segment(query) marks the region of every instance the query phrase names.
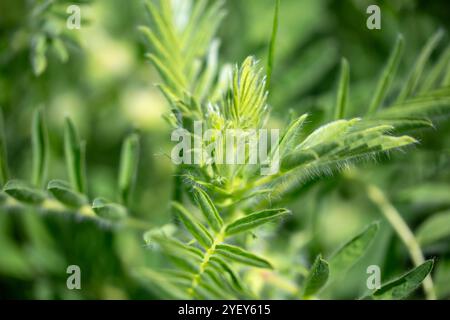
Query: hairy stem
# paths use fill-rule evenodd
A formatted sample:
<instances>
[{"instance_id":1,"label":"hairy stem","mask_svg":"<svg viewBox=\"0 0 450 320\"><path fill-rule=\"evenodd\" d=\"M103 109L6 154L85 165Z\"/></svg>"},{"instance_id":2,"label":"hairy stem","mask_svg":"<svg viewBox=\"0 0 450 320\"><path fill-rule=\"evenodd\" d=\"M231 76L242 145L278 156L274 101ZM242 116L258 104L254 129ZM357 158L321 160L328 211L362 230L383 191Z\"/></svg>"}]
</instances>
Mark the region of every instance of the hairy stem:
<instances>
[{"instance_id":1,"label":"hairy stem","mask_svg":"<svg viewBox=\"0 0 450 320\"><path fill-rule=\"evenodd\" d=\"M199 284L201 279L201 277L206 269L210 260L210 259L215 252L216 246L224 241L225 235L225 226L216 236L211 246L208 250L206 250L201 264L200 265L199 272L193 277L191 285L189 289L188 290L188 294L194 297L195 289Z\"/></svg>"},{"instance_id":2,"label":"hairy stem","mask_svg":"<svg viewBox=\"0 0 450 320\"><path fill-rule=\"evenodd\" d=\"M74 214L77 214L83 217L99 221L100 219L89 205L85 205L77 209L69 209L57 201L50 199L45 199L40 205L36 206L37 209L41 209L46 211L63 212L70 212ZM131 217L127 217L119 223L128 228L138 230L148 230L154 226L143 220L137 218ZM11 207L24 208L24 205L12 198L8 198L6 206Z\"/></svg>"},{"instance_id":3,"label":"hairy stem","mask_svg":"<svg viewBox=\"0 0 450 320\"><path fill-rule=\"evenodd\" d=\"M406 247L415 266L417 267L425 262L424 256L418 243L414 235L398 211L390 202L382 191L377 187L373 185L367 185L367 192L370 199L378 208L394 229ZM436 295L432 279L429 274L422 283L427 300L436 300Z\"/></svg>"}]
</instances>

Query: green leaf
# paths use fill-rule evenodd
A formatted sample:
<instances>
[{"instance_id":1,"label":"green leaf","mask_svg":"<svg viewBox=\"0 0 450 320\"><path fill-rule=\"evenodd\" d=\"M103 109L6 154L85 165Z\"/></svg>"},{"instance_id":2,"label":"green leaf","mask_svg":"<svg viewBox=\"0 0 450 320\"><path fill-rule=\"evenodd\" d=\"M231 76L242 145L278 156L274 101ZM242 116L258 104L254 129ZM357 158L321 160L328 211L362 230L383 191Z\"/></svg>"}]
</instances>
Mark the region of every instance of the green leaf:
<instances>
[{"instance_id":1,"label":"green leaf","mask_svg":"<svg viewBox=\"0 0 450 320\"><path fill-rule=\"evenodd\" d=\"M236 67L233 74L232 81L230 89L222 102L225 116L227 120L231 121L236 128L256 128L260 126L264 118L267 107L266 103L267 99L267 94L265 90L265 81L258 66L258 62L251 56L245 59L240 68Z\"/></svg>"},{"instance_id":2,"label":"green leaf","mask_svg":"<svg viewBox=\"0 0 450 320\"><path fill-rule=\"evenodd\" d=\"M47 46L47 40L45 34L37 34L32 40L31 61L34 74L37 76L41 75L45 70L47 66L47 60L46 56Z\"/></svg>"},{"instance_id":3,"label":"green leaf","mask_svg":"<svg viewBox=\"0 0 450 320\"><path fill-rule=\"evenodd\" d=\"M205 69L202 74L195 89L194 96L199 98L197 99L202 102L210 96L214 84L215 78L217 75L219 60L218 54L219 48L219 40L214 40L211 44L208 54Z\"/></svg>"},{"instance_id":4,"label":"green leaf","mask_svg":"<svg viewBox=\"0 0 450 320\"><path fill-rule=\"evenodd\" d=\"M345 272L350 268L364 255L371 244L377 233L379 228L379 223L373 223L367 227L367 228L336 251L329 260L331 275L334 278L340 275Z\"/></svg>"},{"instance_id":5,"label":"green leaf","mask_svg":"<svg viewBox=\"0 0 450 320\"><path fill-rule=\"evenodd\" d=\"M195 8L197 11L198 20L196 21L193 14L188 24L188 28L185 28L181 40L185 54L185 61L194 64L196 58L204 57L207 50L210 45L225 14L225 10L223 8L224 1L221 0L217 1L213 1L209 7L204 13ZM195 67L191 69L187 76L195 82ZM181 51L181 55L183 56L183 51Z\"/></svg>"},{"instance_id":6,"label":"green leaf","mask_svg":"<svg viewBox=\"0 0 450 320\"><path fill-rule=\"evenodd\" d=\"M202 251L196 247L189 245L183 243L177 239L173 237L162 235L153 235L149 243L152 247L155 243L160 246L161 250L164 254L168 256L172 263L174 263L177 267L179 269L185 270L193 275L198 274L200 266L202 264L204 255Z\"/></svg>"},{"instance_id":7,"label":"green leaf","mask_svg":"<svg viewBox=\"0 0 450 320\"><path fill-rule=\"evenodd\" d=\"M139 156L139 138L137 134L131 134L124 142L122 147L121 158L119 173L119 187L120 197L123 204L128 204L131 199L131 195L134 187L138 168Z\"/></svg>"},{"instance_id":8,"label":"green leaf","mask_svg":"<svg viewBox=\"0 0 450 320\"><path fill-rule=\"evenodd\" d=\"M295 168L315 160L319 159L318 155L311 150L307 150L305 151L301 150L299 151L295 151L288 154L282 159L281 166L282 171L288 171Z\"/></svg>"},{"instance_id":9,"label":"green leaf","mask_svg":"<svg viewBox=\"0 0 450 320\"><path fill-rule=\"evenodd\" d=\"M379 151L385 151L406 146L417 143L417 140L411 137L407 136L396 137L388 136L382 136L378 138L369 143L368 146L372 148L377 146L381 146L381 150Z\"/></svg>"},{"instance_id":10,"label":"green leaf","mask_svg":"<svg viewBox=\"0 0 450 320\"><path fill-rule=\"evenodd\" d=\"M286 131L280 140L280 144L276 147L280 151L280 155L283 156L287 153L293 148L296 138L299 134L308 115L304 114L290 123Z\"/></svg>"},{"instance_id":11,"label":"green leaf","mask_svg":"<svg viewBox=\"0 0 450 320\"><path fill-rule=\"evenodd\" d=\"M193 260L197 263L201 263L203 258L203 254L201 250L195 247L187 245L178 240L177 239L160 233L156 231L150 231L145 234L144 237L147 244L154 242L158 243L160 246L164 248L166 253L178 256L182 258L186 258L187 257Z\"/></svg>"},{"instance_id":12,"label":"green leaf","mask_svg":"<svg viewBox=\"0 0 450 320\"><path fill-rule=\"evenodd\" d=\"M173 62L173 58L170 53L165 46L161 41L155 34L151 29L145 26L139 26L138 28L140 32L142 32L145 37L150 44L157 53L158 55L162 57L167 61L167 65L172 68L174 67ZM173 73L177 70L172 70Z\"/></svg>"},{"instance_id":13,"label":"green leaf","mask_svg":"<svg viewBox=\"0 0 450 320\"><path fill-rule=\"evenodd\" d=\"M4 190L0 190L0 205L4 204L6 201L8 197L6 193L4 192L2 191Z\"/></svg>"},{"instance_id":14,"label":"green leaf","mask_svg":"<svg viewBox=\"0 0 450 320\"><path fill-rule=\"evenodd\" d=\"M51 180L48 184L47 188L50 193L59 201L65 205L74 208L79 208L88 203L88 200L86 196L77 192L73 191L69 183L59 180Z\"/></svg>"},{"instance_id":15,"label":"green leaf","mask_svg":"<svg viewBox=\"0 0 450 320\"><path fill-rule=\"evenodd\" d=\"M233 285L228 278L224 277L222 273L213 268L209 268L207 267L204 272L200 285L205 285L202 283L208 283L208 287L209 287L215 291L217 296L221 296L222 298L231 300L236 299L235 296L236 295L234 290Z\"/></svg>"},{"instance_id":16,"label":"green leaf","mask_svg":"<svg viewBox=\"0 0 450 320\"><path fill-rule=\"evenodd\" d=\"M443 30L439 30L435 34L427 43L422 50L417 60L414 68L409 78L399 96L396 103L400 103L413 94L418 85L424 69L429 58L431 54L438 44L444 35Z\"/></svg>"},{"instance_id":17,"label":"green leaf","mask_svg":"<svg viewBox=\"0 0 450 320\"><path fill-rule=\"evenodd\" d=\"M2 110L0 107L0 184L2 185L8 180L9 176L8 170L7 153L6 141L4 123L4 119Z\"/></svg>"},{"instance_id":18,"label":"green leaf","mask_svg":"<svg viewBox=\"0 0 450 320\"><path fill-rule=\"evenodd\" d=\"M59 38L54 38L52 41L52 47L58 58L62 63L66 63L68 61L69 55L68 51L63 41Z\"/></svg>"},{"instance_id":19,"label":"green leaf","mask_svg":"<svg viewBox=\"0 0 450 320\"><path fill-rule=\"evenodd\" d=\"M278 25L279 14L280 0L276 0L273 20L272 31L271 37L270 40L268 52L267 67L267 78L265 90L268 91L270 90L271 81L275 56L275 51L276 45L275 47L277 37Z\"/></svg>"},{"instance_id":20,"label":"green leaf","mask_svg":"<svg viewBox=\"0 0 450 320\"><path fill-rule=\"evenodd\" d=\"M363 125L361 129L358 128L342 138L343 142L343 149L336 154L340 155L344 155L353 151L358 148L363 147L369 148L369 144L373 144L374 141L376 141L386 133L393 130L392 126L382 124L382 125L375 126L366 128L365 129Z\"/></svg>"},{"instance_id":21,"label":"green leaf","mask_svg":"<svg viewBox=\"0 0 450 320\"><path fill-rule=\"evenodd\" d=\"M81 193L86 193L85 162L85 145L79 141L78 135L74 125L70 119L66 118L64 139L65 145L65 153L67 169L71 184L74 190Z\"/></svg>"},{"instance_id":22,"label":"green leaf","mask_svg":"<svg viewBox=\"0 0 450 320\"><path fill-rule=\"evenodd\" d=\"M207 249L211 247L213 243L213 238L209 233L204 226L194 221L193 216L180 204L176 202L173 202L172 205L175 210L186 228L199 243L202 246Z\"/></svg>"},{"instance_id":23,"label":"green leaf","mask_svg":"<svg viewBox=\"0 0 450 320\"><path fill-rule=\"evenodd\" d=\"M443 206L448 207L450 204L450 199L448 195L450 194L450 184L444 183L440 183L435 181L431 181L428 183L424 182L420 184L413 185L400 191L397 197L400 201L403 201L417 205L424 206L436 206L441 207Z\"/></svg>"},{"instance_id":24,"label":"green leaf","mask_svg":"<svg viewBox=\"0 0 450 320\"><path fill-rule=\"evenodd\" d=\"M146 1L146 8L151 19L151 28L139 27L152 47L151 54L146 54L164 81L159 87L164 95L177 111L181 111L185 117L194 117L189 111L193 106L183 107L185 93L192 94L194 99L203 104L206 101L215 102L215 82L217 77L218 61L218 41L212 40L225 13L223 9L223 1L213 1L209 6L207 0L198 1L183 1L183 6L172 5L170 1L160 1L154 2Z\"/></svg>"},{"instance_id":25,"label":"green leaf","mask_svg":"<svg viewBox=\"0 0 450 320\"><path fill-rule=\"evenodd\" d=\"M329 267L328 262L322 259L320 255L319 255L312 266L304 284L303 297L306 298L312 296L318 292L326 283L328 279L329 273Z\"/></svg>"},{"instance_id":26,"label":"green leaf","mask_svg":"<svg viewBox=\"0 0 450 320\"><path fill-rule=\"evenodd\" d=\"M148 244L151 244L155 239L162 237L164 238L172 236L177 230L177 227L173 224L169 223L164 225L157 228L153 228L144 233L143 237L144 241Z\"/></svg>"},{"instance_id":27,"label":"green leaf","mask_svg":"<svg viewBox=\"0 0 450 320\"><path fill-rule=\"evenodd\" d=\"M421 87L421 93L425 93L430 90L434 88L438 83L440 79L440 78L444 73L446 70L446 66L449 64L450 60L450 47L448 46L445 51L441 55L438 60L430 71Z\"/></svg>"},{"instance_id":28,"label":"green leaf","mask_svg":"<svg viewBox=\"0 0 450 320\"><path fill-rule=\"evenodd\" d=\"M446 87L450 86L450 64L449 62L445 71L444 76L442 81L441 86Z\"/></svg>"},{"instance_id":29,"label":"green leaf","mask_svg":"<svg viewBox=\"0 0 450 320\"><path fill-rule=\"evenodd\" d=\"M150 268L141 268L134 271L133 275L145 285L148 289L152 291L156 294L160 294L162 293L168 296L173 299L180 299L185 300L191 298L186 291L167 280L167 277L160 273L149 269Z\"/></svg>"},{"instance_id":30,"label":"green leaf","mask_svg":"<svg viewBox=\"0 0 450 320\"><path fill-rule=\"evenodd\" d=\"M25 203L30 204L34 204L36 205L42 203L45 199L45 193L39 190L34 189L30 187L25 183L21 181L17 180L11 180L6 183L3 189L5 193L19 201Z\"/></svg>"},{"instance_id":31,"label":"green leaf","mask_svg":"<svg viewBox=\"0 0 450 320\"><path fill-rule=\"evenodd\" d=\"M193 188L196 201L206 219L208 223L214 231L219 232L223 225L223 221L217 209L206 192L202 189L198 187Z\"/></svg>"},{"instance_id":32,"label":"green leaf","mask_svg":"<svg viewBox=\"0 0 450 320\"><path fill-rule=\"evenodd\" d=\"M287 155L282 159L281 166L282 171L288 171L295 168L313 161L319 161L321 157L327 156L340 148L340 143L335 141L327 142L315 145L307 150L295 150Z\"/></svg>"},{"instance_id":33,"label":"green leaf","mask_svg":"<svg viewBox=\"0 0 450 320\"><path fill-rule=\"evenodd\" d=\"M207 299L213 299L230 300L235 299L235 295L231 288L230 284L228 283L228 279L221 276L221 273L216 272L213 268L206 268L202 273L199 278L198 284L193 288L195 293L200 293L200 296L203 296ZM200 291L197 290L200 289Z\"/></svg>"},{"instance_id":34,"label":"green leaf","mask_svg":"<svg viewBox=\"0 0 450 320\"><path fill-rule=\"evenodd\" d=\"M32 180L34 186L38 187L42 187L45 182L47 170L48 154L48 140L47 131L43 115L41 110L37 109L33 115L32 130L32 148L33 152L32 156L33 164L33 176Z\"/></svg>"},{"instance_id":35,"label":"green leaf","mask_svg":"<svg viewBox=\"0 0 450 320\"><path fill-rule=\"evenodd\" d=\"M239 276L233 269L230 265L221 258L215 255L213 255L210 260L211 264L218 270L222 273L224 274L228 274L232 282L234 289L240 292L244 290L244 286Z\"/></svg>"},{"instance_id":36,"label":"green leaf","mask_svg":"<svg viewBox=\"0 0 450 320\"><path fill-rule=\"evenodd\" d=\"M397 300L407 298L413 291L419 287L421 283L427 276L431 271L434 264L433 260L427 260L426 262L405 274L397 279L390 282L384 285L379 289L374 292L371 297L378 300Z\"/></svg>"},{"instance_id":37,"label":"green leaf","mask_svg":"<svg viewBox=\"0 0 450 320\"><path fill-rule=\"evenodd\" d=\"M207 272L203 272L201 276L198 285L193 288L192 292L193 296L197 299L204 300L208 300L212 299L217 300L230 300L235 297L230 297L230 295L225 292L225 288L221 287L218 288L212 281Z\"/></svg>"},{"instance_id":38,"label":"green leaf","mask_svg":"<svg viewBox=\"0 0 450 320\"><path fill-rule=\"evenodd\" d=\"M266 260L251 253L239 247L231 245L224 244L220 244L216 246L216 252L225 258L247 265L260 268L264 268L273 269L272 265Z\"/></svg>"},{"instance_id":39,"label":"green leaf","mask_svg":"<svg viewBox=\"0 0 450 320\"><path fill-rule=\"evenodd\" d=\"M419 227L416 234L418 242L423 246L432 244L438 241L446 238L450 236L450 211L443 212L434 214L429 218L421 225Z\"/></svg>"},{"instance_id":40,"label":"green leaf","mask_svg":"<svg viewBox=\"0 0 450 320\"><path fill-rule=\"evenodd\" d=\"M208 6L208 0L199 0L194 2L195 4L189 15L190 15L190 18L186 25L186 27L183 33L182 37L183 45L187 45L191 39L195 37L196 32L199 32L199 26L202 25L202 20L205 19L205 12L207 12ZM189 13L183 12L187 15ZM218 3L222 1L217 1ZM212 10L213 8L209 9Z\"/></svg>"},{"instance_id":41,"label":"green leaf","mask_svg":"<svg viewBox=\"0 0 450 320\"><path fill-rule=\"evenodd\" d=\"M185 87L184 80L179 78L178 74L169 69L156 55L152 54L146 54L146 56L153 64L162 78L163 78L164 82L168 84L170 88L183 88ZM179 92L176 93L180 94Z\"/></svg>"},{"instance_id":42,"label":"green leaf","mask_svg":"<svg viewBox=\"0 0 450 320\"><path fill-rule=\"evenodd\" d=\"M433 124L430 120L426 119L418 118L400 118L396 119L373 119L365 120L364 123L369 126L387 125L392 127L391 132L402 132L415 130L427 128L432 128Z\"/></svg>"},{"instance_id":43,"label":"green leaf","mask_svg":"<svg viewBox=\"0 0 450 320\"><path fill-rule=\"evenodd\" d=\"M237 220L232 223L226 227L226 234L231 235L246 231L252 230L259 226L276 220L290 213L290 211L281 207L280 209L268 209L253 213L243 218Z\"/></svg>"},{"instance_id":44,"label":"green leaf","mask_svg":"<svg viewBox=\"0 0 450 320\"><path fill-rule=\"evenodd\" d=\"M446 95L439 95L439 91L432 91L427 94L427 96L423 96L416 98L407 100L401 104L398 104L388 108L386 108L379 112L378 116L381 118L397 118L414 117L412 118L421 117L428 117L437 116L450 113L450 92L446 91Z\"/></svg>"},{"instance_id":45,"label":"green leaf","mask_svg":"<svg viewBox=\"0 0 450 320\"><path fill-rule=\"evenodd\" d=\"M335 111L334 119L336 120L344 118L346 109L348 93L349 81L350 71L348 62L344 57L341 61L341 71L338 89Z\"/></svg>"},{"instance_id":46,"label":"green leaf","mask_svg":"<svg viewBox=\"0 0 450 320\"><path fill-rule=\"evenodd\" d=\"M92 208L97 215L102 218L115 222L119 221L127 217L127 209L119 204L111 203L106 200L102 198L96 198L93 202Z\"/></svg>"},{"instance_id":47,"label":"green leaf","mask_svg":"<svg viewBox=\"0 0 450 320\"><path fill-rule=\"evenodd\" d=\"M403 36L399 35L396 42L395 46L391 54L387 64L383 72L379 81L368 110L368 114L374 114L377 110L382 104L388 92L397 71L397 70L403 50L404 45L404 41Z\"/></svg>"},{"instance_id":48,"label":"green leaf","mask_svg":"<svg viewBox=\"0 0 450 320\"><path fill-rule=\"evenodd\" d=\"M337 120L322 126L309 135L301 144L296 147L296 151L297 149L303 150L311 148L320 144L336 140L343 135L348 132L348 130L358 122L361 120L357 118L351 120Z\"/></svg>"}]
</instances>

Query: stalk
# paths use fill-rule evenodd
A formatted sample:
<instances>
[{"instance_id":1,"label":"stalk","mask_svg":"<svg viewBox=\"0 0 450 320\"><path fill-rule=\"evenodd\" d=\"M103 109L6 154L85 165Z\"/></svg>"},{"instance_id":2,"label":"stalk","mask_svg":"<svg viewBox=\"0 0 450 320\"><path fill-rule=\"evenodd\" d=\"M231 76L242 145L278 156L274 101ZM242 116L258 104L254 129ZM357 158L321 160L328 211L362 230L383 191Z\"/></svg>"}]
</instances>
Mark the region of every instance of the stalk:
<instances>
[{"instance_id":1,"label":"stalk","mask_svg":"<svg viewBox=\"0 0 450 320\"><path fill-rule=\"evenodd\" d=\"M380 188L370 184L366 188L369 199L375 204L383 215L391 225L406 247L413 262L416 267L424 263L425 261L422 251L414 235L409 227L395 207L390 202ZM427 300L436 300L436 295L432 278L429 274L422 283Z\"/></svg>"},{"instance_id":2,"label":"stalk","mask_svg":"<svg viewBox=\"0 0 450 320\"><path fill-rule=\"evenodd\" d=\"M216 248L217 245L222 243L224 241L225 235L225 226L216 236L211 246L205 253L203 257L203 259L199 269L199 272L193 277L192 281L191 286L188 290L188 294L192 296L194 296L196 287L198 286L201 280L201 276L205 271L211 258L215 252Z\"/></svg>"}]
</instances>

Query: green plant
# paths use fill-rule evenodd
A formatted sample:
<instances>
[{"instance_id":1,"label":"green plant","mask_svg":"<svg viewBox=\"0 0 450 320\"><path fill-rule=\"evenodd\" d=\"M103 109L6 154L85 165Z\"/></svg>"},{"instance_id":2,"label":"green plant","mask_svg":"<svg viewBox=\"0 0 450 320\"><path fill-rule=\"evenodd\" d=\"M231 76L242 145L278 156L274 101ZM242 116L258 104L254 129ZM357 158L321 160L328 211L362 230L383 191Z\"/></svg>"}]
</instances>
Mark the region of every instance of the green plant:
<instances>
[{"instance_id":1,"label":"green plant","mask_svg":"<svg viewBox=\"0 0 450 320\"><path fill-rule=\"evenodd\" d=\"M376 299L404 299L423 283L428 298L434 298L434 288L430 275L434 261L425 259L420 246L434 241L427 230L434 230L448 221L448 215L434 216L419 230L417 239L383 190L365 178L364 174L356 170L356 176L344 170L354 164L382 157L392 151L416 145L419 141L403 132L432 127L431 118L448 113L450 104L448 49L429 70L426 62L444 34L438 32L424 48L403 88L396 87L395 78L403 47L403 38L399 37L385 69L382 73L371 101L355 115L350 111L350 63L343 58L335 102L329 109L324 123L313 122L308 114L296 115L293 111L284 126L279 145L271 145L268 159L274 161L277 151L280 156L280 171L274 175L260 176L261 164L223 165L203 162L199 165L179 165L176 170L171 208L176 223L154 228L144 234L144 241L152 248L158 248L169 258L171 267L163 260L160 268L138 265L132 266L134 275L158 297L198 299L273 298L263 287L255 288L254 282L265 281L278 292L276 298L307 299L327 297L324 292L342 278L370 249L379 231L379 224L374 222L331 254L317 255L307 270L287 254L284 260L291 272L283 272L281 263L273 258L275 249L271 248L269 239L254 243L262 230L273 237L293 217L302 213L289 211L289 197L307 184L321 181L322 177L334 174L355 183L371 199L405 244L416 268L362 297ZM279 1L275 2L275 12L265 75L260 63L253 57L247 57L240 66L219 65L219 41L214 37L224 13L221 1L184 1L184 6L173 6L171 1L147 1L147 8L151 19L150 27L142 26L140 30L151 45L151 53L147 55L161 77L160 88L172 109L164 117L173 129L182 128L188 131L192 140L197 139L193 122L200 120L205 129L215 129L221 132L228 129L267 128L279 126L269 114L268 94L273 89ZM43 111L37 110L33 118L32 133L32 176L29 183L11 179L8 170L4 135L0 139L0 176L4 191L0 193L1 208L7 211L34 209L41 212L57 214L65 213L96 221L99 225L124 226L145 230L151 229L147 223L131 217L135 181L140 148L138 135L132 133L123 143L115 202L93 197L88 193L85 157L85 144L79 138L73 123L67 118L65 126L64 147L68 181L47 179L49 145ZM442 238L449 234L443 227L435 237ZM43 72L41 60L35 73ZM46 59L44 52L38 59ZM4 123L0 117L0 129Z\"/></svg>"},{"instance_id":2,"label":"green plant","mask_svg":"<svg viewBox=\"0 0 450 320\"><path fill-rule=\"evenodd\" d=\"M175 214L191 236L176 237L172 226L147 232L145 239L150 244L158 244L164 253L170 257L177 268L160 272L146 269L139 271L139 275L150 280L169 296L179 298L219 298L254 297L237 278L242 268L235 269L235 264L253 267L272 269L272 263L245 248L248 238L257 227L285 216L290 211L283 208L273 208L288 192L309 180L341 170L356 162L376 157L380 154L418 143L413 137L391 135L402 131L432 126L427 117L448 112L450 96L444 62L438 62L424 81L420 81L428 58L442 36L442 32L438 32L425 47L409 78L393 104L384 105L398 67L404 39L399 38L375 91L373 98L363 118L345 119L349 84L349 64L344 58L332 121L308 133L303 128L308 115L294 117L286 127L278 146L272 146L271 157L278 150L281 158L281 169L276 175L260 176L253 165L213 165L204 162L200 166L184 165L178 166L177 173L184 183L182 192L176 191L173 206ZM217 43L212 37L222 12L218 3L208 6L208 1L200 1L194 5L192 11L183 13L190 18L181 27L169 1L146 2L152 21L152 28L140 27L153 49L149 57L161 76L162 83L158 85L173 109L166 119L174 128L181 127L189 131L195 140L192 121L203 120L207 129L225 130L231 128L261 128L267 125L267 86L256 61L251 56L231 72L226 64L221 73L217 71ZM378 229L374 224L331 257L330 265L319 256L304 281L304 288L289 290L294 298L314 296L327 281L329 272L333 276L353 265L365 252ZM417 268L373 293L372 298L404 298L424 280L431 270L433 261L424 261L421 252L412 255ZM274 31L270 47L267 72L269 80L273 65ZM273 24L276 31L278 3ZM398 222L390 220L396 228ZM445 52L442 60L447 62Z\"/></svg>"}]
</instances>

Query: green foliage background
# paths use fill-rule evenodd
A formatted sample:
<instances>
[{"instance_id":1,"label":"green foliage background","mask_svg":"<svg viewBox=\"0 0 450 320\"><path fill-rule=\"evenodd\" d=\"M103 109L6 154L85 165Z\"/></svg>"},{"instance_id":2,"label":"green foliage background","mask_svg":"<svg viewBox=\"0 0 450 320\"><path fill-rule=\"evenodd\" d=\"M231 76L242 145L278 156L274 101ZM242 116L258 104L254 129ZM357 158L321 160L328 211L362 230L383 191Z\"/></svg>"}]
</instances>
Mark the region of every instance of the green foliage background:
<instances>
[{"instance_id":1,"label":"green foliage background","mask_svg":"<svg viewBox=\"0 0 450 320\"><path fill-rule=\"evenodd\" d=\"M5 298L50 299L133 299L162 298L151 284L138 281L132 272L138 267L157 267L165 265L164 257L143 242L143 233L152 226L160 226L174 221L169 205L173 195L175 169L170 160L170 128L162 118L169 106L153 83L159 81L157 71L145 60L146 44L136 26L148 24L143 2L135 0L81 1L82 27L79 31L64 29L67 1L57 1L50 11L40 16L32 15L32 9L46 1L19 1L0 2L0 104L2 108L11 177L26 180L32 175L30 127L34 110L42 107L49 133L49 177L67 179L64 156L64 118L70 116L86 144L88 188L90 195L115 198L122 141L130 133L138 131L141 143L137 181L129 208L133 217L147 222L149 226L111 227L71 215L38 212L31 207L21 210L0 208L0 297ZM339 281L326 288L322 298L340 299L360 297L366 292L367 266L374 264L381 266L383 283L414 267L405 247L361 183L378 186L418 237L425 256L436 260L432 274L438 299L450 298L450 122L443 115L434 120L434 127L407 133L418 139L419 144L402 152L394 152L335 175L309 180L281 200L294 213L280 224L274 224L258 232L251 246L259 250L279 267L279 273L249 271L242 281L268 298L294 298L291 288L306 274L318 255L329 256L339 244L351 238L374 220L380 220L380 230L368 253ZM281 0L270 104L273 110L272 126L282 126L291 109L298 115L309 112L308 131L329 120L332 114L341 57L345 57L351 65L348 117L360 116L371 98L379 75L400 32L405 38L404 53L394 85L397 89L411 69L422 47L438 28L449 30L449 7L447 1L377 1L382 11L382 30L367 30L365 10L371 1ZM274 0L226 0L227 15L219 29L221 63L241 62L250 54L265 62L272 25ZM34 60L36 41L43 34L52 34L46 54L47 67L38 76ZM82 290L66 289L66 267L72 264L80 265L82 272ZM67 49L68 57L57 47L61 41ZM446 34L438 52L443 52L448 39ZM417 289L412 298L424 298L423 292ZM432 53L431 62L437 61L438 53Z\"/></svg>"}]
</instances>

